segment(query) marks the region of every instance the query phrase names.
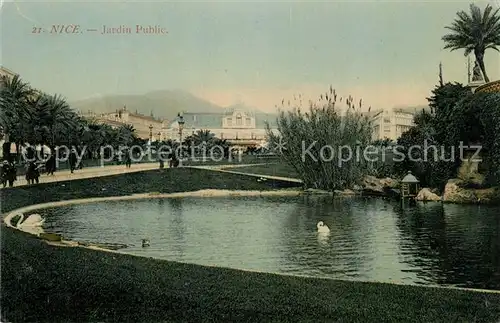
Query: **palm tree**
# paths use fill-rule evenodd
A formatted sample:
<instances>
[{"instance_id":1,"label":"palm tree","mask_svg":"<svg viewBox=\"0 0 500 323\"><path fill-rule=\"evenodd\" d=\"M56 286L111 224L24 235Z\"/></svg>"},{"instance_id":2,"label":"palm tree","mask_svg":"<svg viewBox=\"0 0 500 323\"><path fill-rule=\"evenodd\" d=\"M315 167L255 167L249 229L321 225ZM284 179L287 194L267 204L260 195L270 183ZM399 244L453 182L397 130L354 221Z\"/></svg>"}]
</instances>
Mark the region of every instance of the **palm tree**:
<instances>
[{"instance_id":1,"label":"palm tree","mask_svg":"<svg viewBox=\"0 0 500 323\"><path fill-rule=\"evenodd\" d=\"M7 142L12 142L16 143L18 157L20 150L20 145L26 142L27 132L29 130L29 125L25 121L30 118L31 114L29 101L30 97L34 95L34 91L29 84L21 80L22 79L17 75L11 78L3 75L0 81L2 84L0 92L0 127L3 133L9 136Z\"/></svg>"},{"instance_id":2,"label":"palm tree","mask_svg":"<svg viewBox=\"0 0 500 323\"><path fill-rule=\"evenodd\" d=\"M117 129L118 137L118 142L123 145L128 146L132 145L136 140L136 135L134 127L131 125L126 124L121 126Z\"/></svg>"},{"instance_id":3,"label":"palm tree","mask_svg":"<svg viewBox=\"0 0 500 323\"><path fill-rule=\"evenodd\" d=\"M192 136L195 145L199 145L205 143L209 146L212 144L215 139L215 134L210 132L210 130L197 130Z\"/></svg>"},{"instance_id":4,"label":"palm tree","mask_svg":"<svg viewBox=\"0 0 500 323\"><path fill-rule=\"evenodd\" d=\"M464 48L466 56L473 52L486 82L489 82L484 63L484 58L485 50L490 48L498 51L497 45L500 45L500 17L498 14L500 8L495 10L488 4L482 14L480 8L473 4L470 4L470 14L464 11L457 12L458 18L449 26L445 27L453 32L442 37L442 39L445 43L445 49L451 49L451 51Z\"/></svg>"}]
</instances>

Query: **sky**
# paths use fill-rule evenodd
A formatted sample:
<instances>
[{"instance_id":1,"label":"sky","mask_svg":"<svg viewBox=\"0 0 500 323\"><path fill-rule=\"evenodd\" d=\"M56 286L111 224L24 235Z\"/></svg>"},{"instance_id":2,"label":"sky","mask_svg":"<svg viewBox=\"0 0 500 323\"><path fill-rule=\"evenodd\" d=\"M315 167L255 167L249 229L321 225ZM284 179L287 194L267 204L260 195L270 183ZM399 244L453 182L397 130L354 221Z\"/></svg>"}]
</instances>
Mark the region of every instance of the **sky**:
<instances>
[{"instance_id":1,"label":"sky","mask_svg":"<svg viewBox=\"0 0 500 323\"><path fill-rule=\"evenodd\" d=\"M17 73L34 87L49 93L61 94L71 101L110 94L141 94L151 91L169 89L182 89L222 106L240 103L266 111L275 111L275 105L298 94L307 99L316 98L332 85L340 96L362 98L365 105L378 109L427 104L426 98L438 81L438 66L442 61L444 81L467 82L467 60L462 51L445 51L441 38L459 10L468 10L469 1L418 2L414 1L316 1L265 1L129 2L109 1L103 2L17 1L4 3L1 10L1 65ZM491 50L486 53L485 63L490 79L500 79L500 53ZM52 25L78 24L83 33L50 34ZM136 34L136 25L166 28L167 34ZM130 26L132 34L101 34L102 26L115 27ZM491 1L494 6L500 7L500 0ZM483 8L489 2L475 2ZM41 28L46 32L32 33Z\"/></svg>"}]
</instances>

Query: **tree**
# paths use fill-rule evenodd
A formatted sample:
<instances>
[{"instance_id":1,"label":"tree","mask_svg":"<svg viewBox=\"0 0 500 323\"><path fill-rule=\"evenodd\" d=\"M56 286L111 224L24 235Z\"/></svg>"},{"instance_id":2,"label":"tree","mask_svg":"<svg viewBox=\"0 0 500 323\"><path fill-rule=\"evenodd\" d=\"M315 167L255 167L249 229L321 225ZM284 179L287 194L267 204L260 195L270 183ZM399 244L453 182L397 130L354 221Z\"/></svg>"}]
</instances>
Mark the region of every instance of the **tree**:
<instances>
[{"instance_id":1,"label":"tree","mask_svg":"<svg viewBox=\"0 0 500 323\"><path fill-rule=\"evenodd\" d=\"M359 184L368 171L368 163L363 156L358 155L371 142L372 132L372 127L370 119L361 113L361 100L358 108L350 95L345 102L347 106L346 112L343 116L337 106L337 93L330 87L330 91L320 96L320 100L316 103L310 102L309 111L303 113L300 99L295 101L293 110L286 112L282 108L277 119L278 134L272 133L268 123L266 131L270 147L276 147L278 153L284 161L293 167L303 181L306 188L315 188L333 191L339 189L352 188L355 184Z\"/></svg>"},{"instance_id":2,"label":"tree","mask_svg":"<svg viewBox=\"0 0 500 323\"><path fill-rule=\"evenodd\" d=\"M9 135L9 141L16 143L19 158L20 148L25 142L34 145L48 145L53 149L57 146L63 145L80 147L85 146L90 157L97 157L102 146L109 145L116 149L124 145L141 144L135 133L135 129L129 125L123 125L117 129L105 124L99 124L94 120L87 120L81 117L71 108L63 97L59 95L50 95L34 89L27 83L22 81L18 75L11 78L5 76L0 79L2 86L0 92L0 131Z\"/></svg>"},{"instance_id":3,"label":"tree","mask_svg":"<svg viewBox=\"0 0 500 323\"><path fill-rule=\"evenodd\" d=\"M459 83L455 82L456 83L447 83L443 85L438 85L433 89L432 94L427 100L431 109L431 112L434 116L435 123L433 127L435 131L436 140L441 143L446 144L455 144L455 140L450 135L454 133L458 130L453 125L452 119L456 119L457 113L456 109L459 102L466 97L472 94L471 89Z\"/></svg>"},{"instance_id":4,"label":"tree","mask_svg":"<svg viewBox=\"0 0 500 323\"><path fill-rule=\"evenodd\" d=\"M1 80L2 84L0 92L0 125L2 132L8 135L8 142L12 142L16 143L18 157L20 151L20 147L26 140L27 131L30 129L28 124L24 122L30 118L30 113L29 100L30 96L34 95L34 91L28 83L22 81L18 75L13 76L15 77L10 78L6 76L2 76Z\"/></svg>"},{"instance_id":5,"label":"tree","mask_svg":"<svg viewBox=\"0 0 500 323\"><path fill-rule=\"evenodd\" d=\"M117 128L117 142L122 145L129 146L136 142L137 137L135 133L135 131L134 126L126 124L128 125L123 125Z\"/></svg>"},{"instance_id":6,"label":"tree","mask_svg":"<svg viewBox=\"0 0 500 323\"><path fill-rule=\"evenodd\" d=\"M453 23L445 28L451 30L451 33L441 37L445 44L445 49L451 49L451 51L461 49L465 49L464 55L466 56L473 52L478 63L486 82L489 82L484 63L484 56L486 49L493 49L498 51L497 45L500 45L500 15L498 15L499 9L495 10L488 4L482 13L480 8L473 4L470 4L470 14L464 11L457 12L457 17Z\"/></svg>"},{"instance_id":7,"label":"tree","mask_svg":"<svg viewBox=\"0 0 500 323\"><path fill-rule=\"evenodd\" d=\"M211 148L215 145L216 138L214 134L208 130L197 130L195 133L185 138L184 143L192 153L192 147L195 147L194 152L199 153Z\"/></svg>"}]
</instances>

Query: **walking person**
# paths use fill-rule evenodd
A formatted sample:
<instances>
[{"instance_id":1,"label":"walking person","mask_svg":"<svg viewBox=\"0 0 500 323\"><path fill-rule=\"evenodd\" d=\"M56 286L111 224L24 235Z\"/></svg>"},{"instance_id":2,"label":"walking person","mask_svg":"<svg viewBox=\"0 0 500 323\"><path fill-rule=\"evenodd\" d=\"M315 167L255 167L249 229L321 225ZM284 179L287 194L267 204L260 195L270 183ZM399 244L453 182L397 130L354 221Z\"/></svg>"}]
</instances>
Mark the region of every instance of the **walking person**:
<instances>
[{"instance_id":1,"label":"walking person","mask_svg":"<svg viewBox=\"0 0 500 323\"><path fill-rule=\"evenodd\" d=\"M130 168L131 166L131 161L132 163L131 157L131 153L130 151L126 151L125 154L125 160L126 168Z\"/></svg>"},{"instance_id":2,"label":"walking person","mask_svg":"<svg viewBox=\"0 0 500 323\"><path fill-rule=\"evenodd\" d=\"M14 183L17 179L17 169L13 161L9 163L8 164L7 179L9 183L9 187L13 187Z\"/></svg>"},{"instance_id":3,"label":"walking person","mask_svg":"<svg viewBox=\"0 0 500 323\"><path fill-rule=\"evenodd\" d=\"M38 183L39 173L38 168L36 162L32 161L29 161L26 165L26 172L25 177L28 184L34 184L36 180L37 184Z\"/></svg>"},{"instance_id":4,"label":"walking person","mask_svg":"<svg viewBox=\"0 0 500 323\"><path fill-rule=\"evenodd\" d=\"M162 151L161 154L160 152L158 156L159 158L159 165L160 169L163 169L164 167L165 154Z\"/></svg>"},{"instance_id":5,"label":"walking person","mask_svg":"<svg viewBox=\"0 0 500 323\"><path fill-rule=\"evenodd\" d=\"M75 167L76 169L77 159L76 150L73 148L69 156L69 160L70 168L71 173L74 173Z\"/></svg>"},{"instance_id":6,"label":"walking person","mask_svg":"<svg viewBox=\"0 0 500 323\"><path fill-rule=\"evenodd\" d=\"M47 175L54 175L54 173L56 169L56 162L54 154L50 155L47 161L45 166Z\"/></svg>"},{"instance_id":7,"label":"walking person","mask_svg":"<svg viewBox=\"0 0 500 323\"><path fill-rule=\"evenodd\" d=\"M8 161L6 160L4 160L1 166L0 175L1 182L4 189L6 186L8 181L9 165Z\"/></svg>"}]
</instances>

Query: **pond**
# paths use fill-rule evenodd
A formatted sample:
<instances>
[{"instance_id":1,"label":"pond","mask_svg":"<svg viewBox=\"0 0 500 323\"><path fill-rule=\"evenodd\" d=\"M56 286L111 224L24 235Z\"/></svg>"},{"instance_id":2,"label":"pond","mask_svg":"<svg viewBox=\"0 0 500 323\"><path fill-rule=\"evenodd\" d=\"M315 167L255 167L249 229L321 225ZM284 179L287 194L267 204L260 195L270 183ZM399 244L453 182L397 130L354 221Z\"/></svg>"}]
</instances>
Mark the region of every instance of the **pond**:
<instances>
[{"instance_id":1,"label":"pond","mask_svg":"<svg viewBox=\"0 0 500 323\"><path fill-rule=\"evenodd\" d=\"M402 209L399 202L373 198L356 198L338 199L310 196L293 197L167 198L142 200L105 202L68 206L42 210L37 212L47 217L44 227L46 231L60 233L67 239L128 245L123 251L131 254L183 262L251 270L351 280L391 282L410 284L442 285L494 289L500 289L500 208L482 206L444 205L440 203L424 203ZM332 231L327 236L317 233L316 223L323 220ZM143 248L140 241L144 238L150 239L150 246Z\"/></svg>"}]
</instances>

